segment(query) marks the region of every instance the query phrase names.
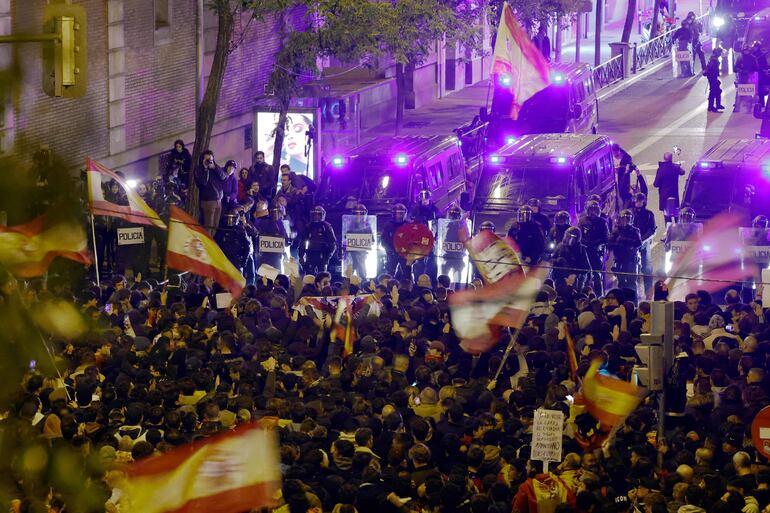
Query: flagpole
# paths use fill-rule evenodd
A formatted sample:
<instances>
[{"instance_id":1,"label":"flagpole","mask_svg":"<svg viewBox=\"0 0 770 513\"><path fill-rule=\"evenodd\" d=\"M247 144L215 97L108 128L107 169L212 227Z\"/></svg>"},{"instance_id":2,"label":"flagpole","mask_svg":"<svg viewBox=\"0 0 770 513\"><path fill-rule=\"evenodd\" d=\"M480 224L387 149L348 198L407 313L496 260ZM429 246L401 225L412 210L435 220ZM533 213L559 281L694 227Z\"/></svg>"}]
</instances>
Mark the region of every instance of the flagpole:
<instances>
[{"instance_id":1,"label":"flagpole","mask_svg":"<svg viewBox=\"0 0 770 513\"><path fill-rule=\"evenodd\" d=\"M100 287L100 277L99 266L98 253L96 243L95 231L94 222L94 214L89 215L90 220L92 239L93 246L94 250L94 261L96 276L97 286Z\"/></svg>"},{"instance_id":2,"label":"flagpole","mask_svg":"<svg viewBox=\"0 0 770 513\"><path fill-rule=\"evenodd\" d=\"M520 331L520 328L516 328L506 349L502 359L494 377L493 381L497 382L500 374L512 350L518 335Z\"/></svg>"}]
</instances>

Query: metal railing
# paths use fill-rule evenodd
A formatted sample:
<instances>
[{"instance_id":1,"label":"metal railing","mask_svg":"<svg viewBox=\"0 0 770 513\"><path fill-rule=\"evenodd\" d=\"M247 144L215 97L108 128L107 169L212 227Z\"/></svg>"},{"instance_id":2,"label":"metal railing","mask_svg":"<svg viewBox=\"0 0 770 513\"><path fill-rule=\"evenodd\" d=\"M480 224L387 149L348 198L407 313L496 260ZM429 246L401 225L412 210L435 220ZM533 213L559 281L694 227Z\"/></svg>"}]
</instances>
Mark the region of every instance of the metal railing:
<instances>
[{"instance_id":1,"label":"metal railing","mask_svg":"<svg viewBox=\"0 0 770 513\"><path fill-rule=\"evenodd\" d=\"M650 40L640 44L635 43L629 50L628 56L630 63L625 62L623 53L612 58L593 69L593 77L596 90L604 88L627 78L627 74L636 74L650 64L657 62L661 59L670 57L674 43L673 36L679 27L675 26L664 33ZM710 25L709 12L696 18L703 26L702 40L709 39Z\"/></svg>"},{"instance_id":2,"label":"metal railing","mask_svg":"<svg viewBox=\"0 0 770 513\"><path fill-rule=\"evenodd\" d=\"M625 68L624 55L620 54L592 69L594 85L595 89L601 89L621 80L625 78Z\"/></svg>"}]
</instances>

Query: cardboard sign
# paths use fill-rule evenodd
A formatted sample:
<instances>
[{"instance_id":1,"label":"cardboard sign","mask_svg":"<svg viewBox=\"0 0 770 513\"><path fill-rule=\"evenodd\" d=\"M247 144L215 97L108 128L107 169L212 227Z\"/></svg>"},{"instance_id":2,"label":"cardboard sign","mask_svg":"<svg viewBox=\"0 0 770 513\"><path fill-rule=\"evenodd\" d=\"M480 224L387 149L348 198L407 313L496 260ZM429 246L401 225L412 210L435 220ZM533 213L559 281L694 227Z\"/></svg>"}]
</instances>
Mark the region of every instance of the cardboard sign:
<instances>
[{"instance_id":1,"label":"cardboard sign","mask_svg":"<svg viewBox=\"0 0 770 513\"><path fill-rule=\"evenodd\" d=\"M679 62L689 62L693 59L689 50L678 50L676 53L676 61Z\"/></svg>"},{"instance_id":2,"label":"cardboard sign","mask_svg":"<svg viewBox=\"0 0 770 513\"><path fill-rule=\"evenodd\" d=\"M346 250L350 252L367 252L373 249L374 245L374 236L369 233L346 233L345 238Z\"/></svg>"},{"instance_id":3,"label":"cardboard sign","mask_svg":"<svg viewBox=\"0 0 770 513\"><path fill-rule=\"evenodd\" d=\"M231 304L232 300L232 294L228 292L218 293L215 295L216 307L218 309L222 309L229 308Z\"/></svg>"},{"instance_id":4,"label":"cardboard sign","mask_svg":"<svg viewBox=\"0 0 770 513\"><path fill-rule=\"evenodd\" d=\"M278 269L267 264L261 264L257 271L257 276L262 276L270 280L275 280L280 273Z\"/></svg>"},{"instance_id":5,"label":"cardboard sign","mask_svg":"<svg viewBox=\"0 0 770 513\"><path fill-rule=\"evenodd\" d=\"M562 458L562 442L564 414L560 411L548 410L541 408L535 411L534 416L533 433L531 445L531 460L547 462L561 462Z\"/></svg>"},{"instance_id":6,"label":"cardboard sign","mask_svg":"<svg viewBox=\"0 0 770 513\"><path fill-rule=\"evenodd\" d=\"M406 223L397 229L393 237L393 241L396 252L410 264L413 262L430 254L433 249L435 239L429 227L424 224L414 223Z\"/></svg>"},{"instance_id":7,"label":"cardboard sign","mask_svg":"<svg viewBox=\"0 0 770 513\"><path fill-rule=\"evenodd\" d=\"M754 97L756 93L756 85L753 83L745 83L743 84L736 84L736 90L738 96L743 96Z\"/></svg>"},{"instance_id":8,"label":"cardboard sign","mask_svg":"<svg viewBox=\"0 0 770 513\"><path fill-rule=\"evenodd\" d=\"M117 228L117 243L119 246L128 245L144 244L144 227L132 227L130 228Z\"/></svg>"},{"instance_id":9,"label":"cardboard sign","mask_svg":"<svg viewBox=\"0 0 770 513\"><path fill-rule=\"evenodd\" d=\"M285 239L282 237L260 236L259 239L259 253L284 253L285 245Z\"/></svg>"},{"instance_id":10,"label":"cardboard sign","mask_svg":"<svg viewBox=\"0 0 770 513\"><path fill-rule=\"evenodd\" d=\"M442 244L442 249L444 253L463 253L465 250L465 245L461 242L456 242L444 241Z\"/></svg>"},{"instance_id":11,"label":"cardboard sign","mask_svg":"<svg viewBox=\"0 0 770 513\"><path fill-rule=\"evenodd\" d=\"M765 264L770 263L770 246L746 246L744 249L744 254L752 261L756 263L760 263Z\"/></svg>"}]
</instances>

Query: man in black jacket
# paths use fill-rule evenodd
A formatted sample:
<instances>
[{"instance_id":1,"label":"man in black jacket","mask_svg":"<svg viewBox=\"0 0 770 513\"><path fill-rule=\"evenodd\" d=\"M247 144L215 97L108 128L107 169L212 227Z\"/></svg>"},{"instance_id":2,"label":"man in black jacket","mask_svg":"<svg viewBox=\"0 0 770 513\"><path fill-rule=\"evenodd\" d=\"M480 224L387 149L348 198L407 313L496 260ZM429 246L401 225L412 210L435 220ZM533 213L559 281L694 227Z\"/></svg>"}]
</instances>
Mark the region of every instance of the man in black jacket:
<instances>
[{"instance_id":1,"label":"man in black jacket","mask_svg":"<svg viewBox=\"0 0 770 513\"><path fill-rule=\"evenodd\" d=\"M642 244L639 230L633 224L633 212L628 209L624 209L620 214L618 222L610 235L608 243L608 248L612 250L615 257L615 262L612 270L617 273L618 285L621 288L627 288L636 291L636 287L638 267L638 258L639 250Z\"/></svg>"},{"instance_id":2,"label":"man in black jacket","mask_svg":"<svg viewBox=\"0 0 770 513\"><path fill-rule=\"evenodd\" d=\"M653 185L659 189L659 210L664 213L664 218L666 223L671 223L673 216L673 212L677 210L679 206L679 177L684 175L685 171L680 165L673 162L673 156L671 152L666 152L663 157L663 162L660 161ZM672 203L667 210L669 200Z\"/></svg>"},{"instance_id":3,"label":"man in black jacket","mask_svg":"<svg viewBox=\"0 0 770 513\"><path fill-rule=\"evenodd\" d=\"M652 245L652 238L654 237L656 230L654 215L647 207L647 196L643 193L639 192L634 196L633 221L633 225L639 230L642 243L640 251L641 259L641 271L643 275L644 291L646 295L652 288L652 255L651 251Z\"/></svg>"},{"instance_id":4,"label":"man in black jacket","mask_svg":"<svg viewBox=\"0 0 770 513\"><path fill-rule=\"evenodd\" d=\"M208 230L213 237L219 224L222 212L223 185L228 176L224 170L216 164L212 150L205 150L201 156L201 160L195 171L195 180L199 190L199 197L201 213L204 227Z\"/></svg>"},{"instance_id":5,"label":"man in black jacket","mask_svg":"<svg viewBox=\"0 0 770 513\"><path fill-rule=\"evenodd\" d=\"M260 193L270 201L275 197L278 180L278 174L272 165L265 162L265 155L263 151L257 151L254 156L254 163L249 172L249 180L259 183Z\"/></svg>"},{"instance_id":6,"label":"man in black jacket","mask_svg":"<svg viewBox=\"0 0 770 513\"><path fill-rule=\"evenodd\" d=\"M725 109L721 102L721 95L722 91L720 87L721 83L719 79L720 69L719 57L721 56L721 48L716 48L712 53L711 57L703 73L703 74L708 80L709 87L708 104L708 112L719 112Z\"/></svg>"}]
</instances>

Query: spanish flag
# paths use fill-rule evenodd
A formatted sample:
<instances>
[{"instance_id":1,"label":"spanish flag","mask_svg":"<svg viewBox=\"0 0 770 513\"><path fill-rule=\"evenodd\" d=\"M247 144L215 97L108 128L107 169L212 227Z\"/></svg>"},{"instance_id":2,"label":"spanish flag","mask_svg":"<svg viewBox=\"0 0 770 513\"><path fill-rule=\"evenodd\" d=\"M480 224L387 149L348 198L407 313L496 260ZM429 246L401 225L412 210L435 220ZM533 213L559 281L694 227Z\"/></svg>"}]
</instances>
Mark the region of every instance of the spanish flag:
<instances>
[{"instance_id":1,"label":"spanish flag","mask_svg":"<svg viewBox=\"0 0 770 513\"><path fill-rule=\"evenodd\" d=\"M495 108L495 100L502 97L506 103L510 102L510 119L517 119L521 107L524 102L549 85L550 67L544 56L532 42L515 17L509 4L504 2L495 42L492 67L492 74L495 81L495 92L505 92L493 99L493 110L504 110Z\"/></svg>"},{"instance_id":2,"label":"spanish flag","mask_svg":"<svg viewBox=\"0 0 770 513\"><path fill-rule=\"evenodd\" d=\"M214 511L221 513L238 513L258 508L275 506L275 497L280 487L281 476L279 467L278 444L274 433L254 424L208 439L200 444L184 446L160 456L142 460L129 466L124 490L126 494L128 513L180 513Z\"/></svg>"},{"instance_id":3,"label":"spanish flag","mask_svg":"<svg viewBox=\"0 0 770 513\"><path fill-rule=\"evenodd\" d=\"M582 392L587 411L602 424L611 427L620 423L636 408L647 391L643 388L610 376L600 374L601 360L594 360L583 381Z\"/></svg>"},{"instance_id":4,"label":"spanish flag","mask_svg":"<svg viewBox=\"0 0 770 513\"><path fill-rule=\"evenodd\" d=\"M239 297L246 282L242 274L232 264L206 230L201 227L194 219L181 209L175 206L171 206L169 231L166 261L169 267L182 271L186 271L202 276L210 276L223 287L231 292L234 297Z\"/></svg>"},{"instance_id":5,"label":"spanish flag","mask_svg":"<svg viewBox=\"0 0 770 513\"><path fill-rule=\"evenodd\" d=\"M160 228L166 229L166 225L159 216L118 174L99 163L89 158L86 162L86 172L89 195L89 209L92 214L121 218L134 223L141 224L154 225ZM115 181L124 191L128 201L128 205L120 205L105 199L102 188L102 180L105 176Z\"/></svg>"},{"instance_id":6,"label":"spanish flag","mask_svg":"<svg viewBox=\"0 0 770 513\"><path fill-rule=\"evenodd\" d=\"M54 258L58 256L72 260L87 265L91 265L91 258L88 248L88 240L83 227L75 223L60 220L44 215L25 224L12 227L0 227L0 262L5 266L15 275L22 278L29 278L43 275Z\"/></svg>"}]
</instances>

